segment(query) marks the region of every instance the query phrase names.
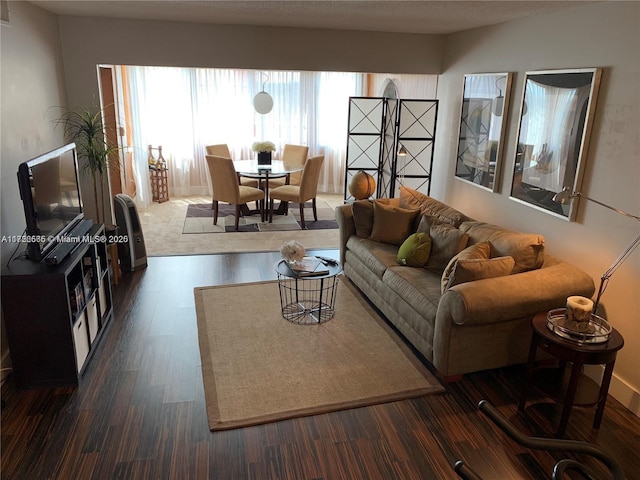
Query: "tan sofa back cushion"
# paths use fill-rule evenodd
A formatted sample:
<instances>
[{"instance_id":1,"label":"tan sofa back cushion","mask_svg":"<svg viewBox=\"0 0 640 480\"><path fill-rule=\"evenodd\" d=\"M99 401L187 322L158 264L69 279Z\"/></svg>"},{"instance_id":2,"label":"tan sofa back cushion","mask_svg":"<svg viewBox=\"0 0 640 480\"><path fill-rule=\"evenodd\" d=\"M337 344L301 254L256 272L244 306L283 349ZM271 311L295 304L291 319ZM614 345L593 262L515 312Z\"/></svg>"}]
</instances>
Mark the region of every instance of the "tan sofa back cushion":
<instances>
[{"instance_id":1,"label":"tan sofa back cushion","mask_svg":"<svg viewBox=\"0 0 640 480\"><path fill-rule=\"evenodd\" d=\"M460 230L468 234L470 238L469 244L473 244L488 241L491 243L491 258L498 257L509 256L513 257L515 264L513 274L540 268L544 261L544 247L545 241L543 236L537 234L513 232L496 225L483 222L473 221L465 221L460 226Z\"/></svg>"},{"instance_id":2,"label":"tan sofa back cushion","mask_svg":"<svg viewBox=\"0 0 640 480\"><path fill-rule=\"evenodd\" d=\"M470 220L470 218L460 212L437 200L422 193L407 187L401 185L399 194L400 207L411 210L415 209L419 209L423 215L429 215L441 221L457 227L464 221Z\"/></svg>"},{"instance_id":3,"label":"tan sofa back cushion","mask_svg":"<svg viewBox=\"0 0 640 480\"><path fill-rule=\"evenodd\" d=\"M469 238L466 233L448 223L441 221L435 217L427 215L423 215L419 224L417 231L428 233L431 238L431 250L429 258L426 265L428 269L442 272L453 257L466 248Z\"/></svg>"}]
</instances>

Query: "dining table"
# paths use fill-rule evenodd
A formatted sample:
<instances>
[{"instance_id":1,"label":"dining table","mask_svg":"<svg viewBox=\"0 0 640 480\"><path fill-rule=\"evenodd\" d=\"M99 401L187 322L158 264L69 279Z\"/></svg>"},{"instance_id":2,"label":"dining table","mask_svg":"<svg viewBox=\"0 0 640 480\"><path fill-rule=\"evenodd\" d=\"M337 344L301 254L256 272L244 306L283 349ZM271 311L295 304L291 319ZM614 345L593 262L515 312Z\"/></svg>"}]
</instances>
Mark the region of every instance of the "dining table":
<instances>
[{"instance_id":1,"label":"dining table","mask_svg":"<svg viewBox=\"0 0 640 480\"><path fill-rule=\"evenodd\" d=\"M260 188L264 190L265 196L265 200L263 204L263 209L260 213L264 215L268 214L269 196L269 180L277 178L285 178L285 184L289 184L290 173L301 172L305 166L299 164L287 163L280 160L272 160L270 164L260 164L255 160L234 160L233 163L237 174L244 177L253 178L258 180ZM278 208L274 213L279 214L283 214L287 213L287 207L286 202L281 202ZM243 213L252 213L247 207Z\"/></svg>"}]
</instances>

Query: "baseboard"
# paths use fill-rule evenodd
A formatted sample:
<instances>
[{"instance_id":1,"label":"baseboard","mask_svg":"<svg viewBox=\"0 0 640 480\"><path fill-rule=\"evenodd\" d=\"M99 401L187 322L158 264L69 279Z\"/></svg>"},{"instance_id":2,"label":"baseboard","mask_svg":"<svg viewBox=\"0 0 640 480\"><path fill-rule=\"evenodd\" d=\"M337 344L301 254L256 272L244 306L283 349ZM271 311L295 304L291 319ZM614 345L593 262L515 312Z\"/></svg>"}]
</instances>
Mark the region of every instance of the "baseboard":
<instances>
[{"instance_id":1,"label":"baseboard","mask_svg":"<svg viewBox=\"0 0 640 480\"><path fill-rule=\"evenodd\" d=\"M611 383L609 389L609 394L635 415L640 417L640 392L636 390L633 386L614 374L612 376ZM603 366L585 366L585 374L598 383L600 382L604 368Z\"/></svg>"}]
</instances>

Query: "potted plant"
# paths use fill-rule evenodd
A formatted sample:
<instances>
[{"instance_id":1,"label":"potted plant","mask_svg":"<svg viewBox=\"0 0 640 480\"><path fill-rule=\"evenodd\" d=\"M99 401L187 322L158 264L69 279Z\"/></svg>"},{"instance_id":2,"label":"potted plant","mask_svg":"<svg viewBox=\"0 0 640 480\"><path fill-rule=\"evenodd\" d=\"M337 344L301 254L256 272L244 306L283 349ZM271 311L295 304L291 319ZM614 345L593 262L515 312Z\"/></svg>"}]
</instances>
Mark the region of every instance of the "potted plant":
<instances>
[{"instance_id":1,"label":"potted plant","mask_svg":"<svg viewBox=\"0 0 640 480\"><path fill-rule=\"evenodd\" d=\"M252 146L252 150L258 153L258 165L270 165L272 158L272 153L275 149L275 143L268 141L262 141L260 142L254 142Z\"/></svg>"},{"instance_id":2,"label":"potted plant","mask_svg":"<svg viewBox=\"0 0 640 480\"><path fill-rule=\"evenodd\" d=\"M109 144L106 138L105 126L103 120L103 109L70 110L66 111L56 120L56 124L62 124L64 128L65 141L75 143L78 159L82 161L80 167L83 174L90 175L92 182L95 206L98 223L105 223L106 218L104 197L105 177L109 168L119 169L119 146Z\"/></svg>"}]
</instances>

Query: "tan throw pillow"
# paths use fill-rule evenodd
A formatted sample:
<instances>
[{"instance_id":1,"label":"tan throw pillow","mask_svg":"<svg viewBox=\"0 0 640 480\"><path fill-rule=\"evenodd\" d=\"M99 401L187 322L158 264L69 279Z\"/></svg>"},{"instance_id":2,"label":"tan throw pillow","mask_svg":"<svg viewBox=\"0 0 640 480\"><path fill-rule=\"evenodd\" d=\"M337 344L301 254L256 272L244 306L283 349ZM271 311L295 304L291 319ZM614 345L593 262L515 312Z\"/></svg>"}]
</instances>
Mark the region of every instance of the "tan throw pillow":
<instances>
[{"instance_id":1,"label":"tan throw pillow","mask_svg":"<svg viewBox=\"0 0 640 480\"><path fill-rule=\"evenodd\" d=\"M413 224L418 212L417 210L409 210L393 206L387 205L375 199L373 205L374 215L372 232L369 238L374 241L386 243L400 246L408 237L413 231Z\"/></svg>"},{"instance_id":2,"label":"tan throw pillow","mask_svg":"<svg viewBox=\"0 0 640 480\"><path fill-rule=\"evenodd\" d=\"M483 241L489 241L492 246L492 257L510 256L514 258L516 264L513 273L517 273L539 268L541 267L544 261L544 251L545 241L543 235L516 232L505 229L499 226L483 222L471 221L467 221L461 224L460 229L469 234L472 242L477 243Z\"/></svg>"},{"instance_id":3,"label":"tan throw pillow","mask_svg":"<svg viewBox=\"0 0 640 480\"><path fill-rule=\"evenodd\" d=\"M373 223L373 202L368 200L364 200L360 201L355 201L352 205L353 220L355 225L356 235L361 238L368 238L371 234Z\"/></svg>"},{"instance_id":4,"label":"tan throw pillow","mask_svg":"<svg viewBox=\"0 0 640 480\"><path fill-rule=\"evenodd\" d=\"M478 280L492 278L509 275L511 274L515 265L515 260L511 257L508 256L504 257L498 257L490 259L478 259L458 260L455 266L448 282L447 289L459 284Z\"/></svg>"},{"instance_id":5,"label":"tan throw pillow","mask_svg":"<svg viewBox=\"0 0 640 480\"><path fill-rule=\"evenodd\" d=\"M452 226L446 223L443 223L432 217L424 216L417 231L422 232L428 232L432 243L431 252L426 267L433 270L443 271L451 259L457 254L466 248L469 236L467 234Z\"/></svg>"},{"instance_id":6,"label":"tan throw pillow","mask_svg":"<svg viewBox=\"0 0 640 480\"><path fill-rule=\"evenodd\" d=\"M443 272L441 280L441 293L445 292L451 276L458 260L485 259L490 259L491 247L490 242L486 241L469 246L453 257L448 263Z\"/></svg>"}]
</instances>

